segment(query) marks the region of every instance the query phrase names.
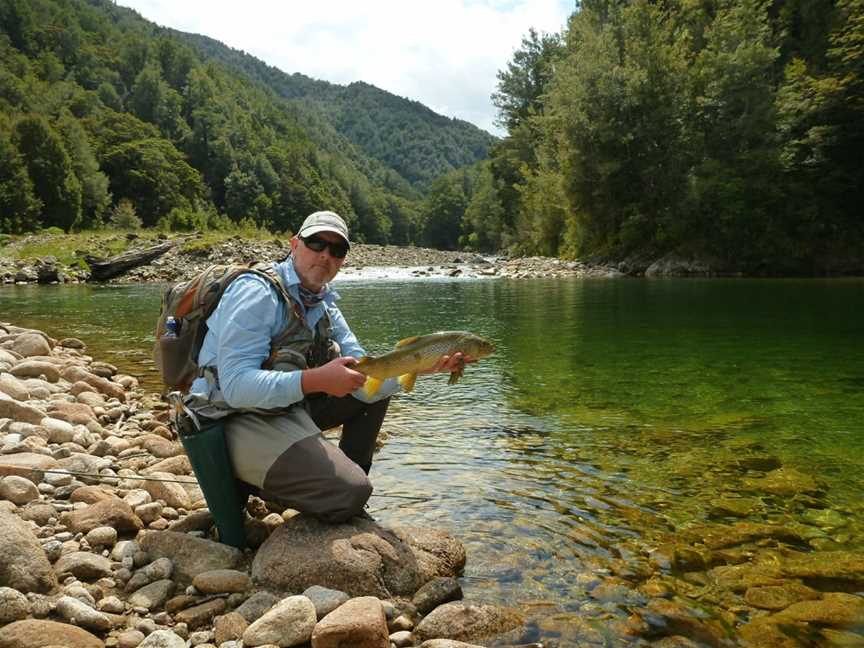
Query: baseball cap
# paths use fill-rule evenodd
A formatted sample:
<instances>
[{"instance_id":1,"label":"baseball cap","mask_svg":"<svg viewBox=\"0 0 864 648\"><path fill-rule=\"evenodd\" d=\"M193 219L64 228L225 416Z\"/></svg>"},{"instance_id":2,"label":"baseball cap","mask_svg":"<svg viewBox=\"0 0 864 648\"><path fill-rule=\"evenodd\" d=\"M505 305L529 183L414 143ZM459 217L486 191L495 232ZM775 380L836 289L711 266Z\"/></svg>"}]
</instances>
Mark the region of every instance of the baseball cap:
<instances>
[{"instance_id":1,"label":"baseball cap","mask_svg":"<svg viewBox=\"0 0 864 648\"><path fill-rule=\"evenodd\" d=\"M344 239L346 243L350 244L347 224L339 215L331 211L319 211L311 214L305 219L298 232L299 237L304 238L323 231L328 231L336 233Z\"/></svg>"}]
</instances>

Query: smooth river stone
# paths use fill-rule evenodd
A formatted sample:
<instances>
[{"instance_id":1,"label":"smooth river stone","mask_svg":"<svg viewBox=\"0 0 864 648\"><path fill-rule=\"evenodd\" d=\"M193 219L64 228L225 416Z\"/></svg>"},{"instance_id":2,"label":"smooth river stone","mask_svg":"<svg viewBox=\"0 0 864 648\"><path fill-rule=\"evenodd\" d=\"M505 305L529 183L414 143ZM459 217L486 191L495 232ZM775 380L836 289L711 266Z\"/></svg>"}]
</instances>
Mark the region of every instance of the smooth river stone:
<instances>
[{"instance_id":1,"label":"smooth river stone","mask_svg":"<svg viewBox=\"0 0 864 648\"><path fill-rule=\"evenodd\" d=\"M45 620L27 619L7 625L0 629L0 648L37 648L51 646L62 646L66 648L104 648L104 644L100 639L84 629L68 624Z\"/></svg>"}]
</instances>

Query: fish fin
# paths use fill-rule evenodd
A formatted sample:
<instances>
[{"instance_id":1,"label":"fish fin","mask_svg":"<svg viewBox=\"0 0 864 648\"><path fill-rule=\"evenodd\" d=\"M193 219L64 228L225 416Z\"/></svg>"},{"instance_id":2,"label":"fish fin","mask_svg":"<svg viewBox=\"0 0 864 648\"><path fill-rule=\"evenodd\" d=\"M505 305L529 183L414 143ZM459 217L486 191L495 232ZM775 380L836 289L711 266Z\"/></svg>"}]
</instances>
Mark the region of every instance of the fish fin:
<instances>
[{"instance_id":1,"label":"fish fin","mask_svg":"<svg viewBox=\"0 0 864 648\"><path fill-rule=\"evenodd\" d=\"M457 383L459 379L463 376L465 364L463 359L459 364L455 370L450 373L450 377L448 381L448 385L452 385Z\"/></svg>"},{"instance_id":2,"label":"fish fin","mask_svg":"<svg viewBox=\"0 0 864 648\"><path fill-rule=\"evenodd\" d=\"M374 396L379 390L383 382L383 380L371 376L367 376L366 380L364 384L364 390L369 397Z\"/></svg>"},{"instance_id":3,"label":"fish fin","mask_svg":"<svg viewBox=\"0 0 864 648\"><path fill-rule=\"evenodd\" d=\"M417 373L407 373L399 376L398 381L404 391L409 392L413 390L417 376Z\"/></svg>"},{"instance_id":4,"label":"fish fin","mask_svg":"<svg viewBox=\"0 0 864 648\"><path fill-rule=\"evenodd\" d=\"M414 342L419 339L420 336L412 336L401 340L396 343L395 347L398 348Z\"/></svg>"}]
</instances>

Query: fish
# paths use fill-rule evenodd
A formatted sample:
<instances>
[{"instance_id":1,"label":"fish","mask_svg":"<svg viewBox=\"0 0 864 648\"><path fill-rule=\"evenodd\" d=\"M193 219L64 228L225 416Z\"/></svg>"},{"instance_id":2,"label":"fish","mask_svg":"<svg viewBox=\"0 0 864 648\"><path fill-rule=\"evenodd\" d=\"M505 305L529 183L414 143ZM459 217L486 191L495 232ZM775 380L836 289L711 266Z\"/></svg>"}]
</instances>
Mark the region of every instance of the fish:
<instances>
[{"instance_id":1,"label":"fish","mask_svg":"<svg viewBox=\"0 0 864 648\"><path fill-rule=\"evenodd\" d=\"M397 343L394 350L381 356L364 356L351 368L367 376L364 389L369 396L373 396L379 389L384 380L398 376L399 382L403 390L409 392L413 389L418 372L432 368L444 354L450 356L458 352L473 359L480 359L493 353L495 349L494 345L486 339L466 331L441 331L435 333L405 338ZM451 373L448 384L455 384L463 374L464 363Z\"/></svg>"}]
</instances>

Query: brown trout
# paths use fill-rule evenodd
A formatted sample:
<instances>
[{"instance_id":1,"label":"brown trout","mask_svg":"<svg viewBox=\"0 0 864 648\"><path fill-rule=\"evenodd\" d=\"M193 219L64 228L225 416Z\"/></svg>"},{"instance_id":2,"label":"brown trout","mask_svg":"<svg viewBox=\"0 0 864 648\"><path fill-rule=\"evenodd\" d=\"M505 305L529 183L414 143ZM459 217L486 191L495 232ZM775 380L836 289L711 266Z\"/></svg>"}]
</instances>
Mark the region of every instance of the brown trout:
<instances>
[{"instance_id":1,"label":"brown trout","mask_svg":"<svg viewBox=\"0 0 864 648\"><path fill-rule=\"evenodd\" d=\"M409 337L398 342L394 350L378 357L368 356L362 358L351 368L366 375L367 379L364 388L369 396L376 394L385 379L398 376L400 384L405 392L413 389L417 374L434 366L443 355L452 355L459 352L474 359L480 359L493 353L495 348L492 343L471 333L463 331L443 331L426 335ZM463 374L464 364L451 373L448 384L455 384Z\"/></svg>"}]
</instances>

